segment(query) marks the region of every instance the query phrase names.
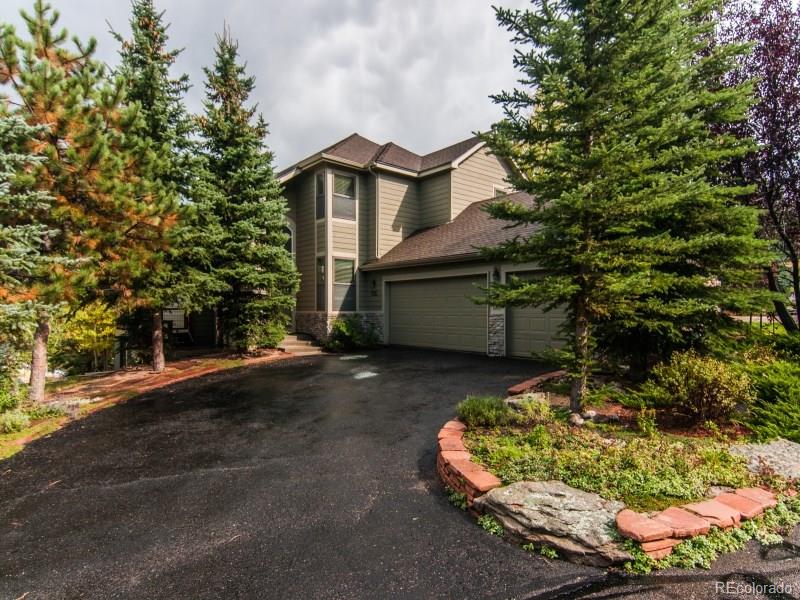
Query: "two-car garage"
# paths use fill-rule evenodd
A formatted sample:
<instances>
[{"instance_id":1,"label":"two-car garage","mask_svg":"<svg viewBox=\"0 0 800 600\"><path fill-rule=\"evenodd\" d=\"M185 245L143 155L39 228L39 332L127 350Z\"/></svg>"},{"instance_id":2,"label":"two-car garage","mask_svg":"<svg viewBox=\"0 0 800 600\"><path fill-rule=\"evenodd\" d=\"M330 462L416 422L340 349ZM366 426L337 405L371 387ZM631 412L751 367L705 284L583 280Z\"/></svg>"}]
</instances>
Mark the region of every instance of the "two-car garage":
<instances>
[{"instance_id":1,"label":"two-car garage","mask_svg":"<svg viewBox=\"0 0 800 600\"><path fill-rule=\"evenodd\" d=\"M419 279L388 280L385 289L387 342L391 345L407 346L480 353L487 353L489 330L489 307L471 301L482 293L480 288L487 286L488 272L473 275ZM507 356L530 358L533 352L539 352L554 344L563 315L555 311L547 313L537 307L510 308L505 311L505 347Z\"/></svg>"}]
</instances>

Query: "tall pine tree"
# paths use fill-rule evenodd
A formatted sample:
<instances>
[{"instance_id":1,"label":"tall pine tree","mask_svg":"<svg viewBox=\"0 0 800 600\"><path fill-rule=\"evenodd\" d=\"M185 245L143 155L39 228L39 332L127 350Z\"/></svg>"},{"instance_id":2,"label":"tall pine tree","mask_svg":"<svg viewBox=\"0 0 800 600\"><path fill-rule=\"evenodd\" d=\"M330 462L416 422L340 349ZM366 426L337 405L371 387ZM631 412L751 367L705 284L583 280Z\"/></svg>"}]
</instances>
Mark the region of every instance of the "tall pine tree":
<instances>
[{"instance_id":1,"label":"tall pine tree","mask_svg":"<svg viewBox=\"0 0 800 600\"><path fill-rule=\"evenodd\" d=\"M206 69L206 98L200 124L211 180L218 192L214 204L214 212L225 232L214 258L215 272L229 287L218 308L221 325L227 342L241 350L262 346L273 346L281 340L295 300L300 281L291 256L286 249L286 203L272 167L273 155L265 146L267 125L255 106L246 106L255 82L238 61L238 46L227 29L217 39L215 66Z\"/></svg>"},{"instance_id":2,"label":"tall pine tree","mask_svg":"<svg viewBox=\"0 0 800 600\"><path fill-rule=\"evenodd\" d=\"M151 181L161 203L168 204L180 202L178 220L175 227L165 232L168 237L157 268L147 271L136 281L132 292L125 302L130 307L147 309L151 313L153 370L160 373L165 367L162 314L164 307L179 305L185 310L194 310L213 305L227 286L214 275L211 269L210 250L217 247L223 231L209 206L207 179L202 158L197 156L196 142L191 139L195 126L184 105L184 97L190 86L187 75L172 76L170 72L181 50L168 48L168 25L164 21L164 13L157 10L152 0L132 0L131 37L128 41L116 32L114 36L121 45L120 53L121 63L117 72L126 82L128 100L139 104L144 126L142 133L156 154L158 159L148 163L148 170L141 175Z\"/></svg>"},{"instance_id":3,"label":"tall pine tree","mask_svg":"<svg viewBox=\"0 0 800 600\"><path fill-rule=\"evenodd\" d=\"M32 320L32 312L36 299L36 274L47 266L48 258L42 254L49 233L43 225L30 222L27 216L31 210L38 211L45 210L52 205L52 198L36 190L30 175L37 160L28 149L37 131L18 117L0 116L0 393L16 386L15 370L19 365L19 357L29 333L28 327Z\"/></svg>"},{"instance_id":4,"label":"tall pine tree","mask_svg":"<svg viewBox=\"0 0 800 600\"><path fill-rule=\"evenodd\" d=\"M155 265L164 240L164 230L174 225L175 215L155 201L150 182L138 174L147 170L146 163L155 159L153 151L139 134L142 126L136 106L126 105L124 84L119 80L109 81L103 66L93 58L95 41L84 44L74 39L74 47L67 47L68 32L55 29L60 15L41 0L36 0L32 14L22 12L29 38L20 38L12 27L4 26L0 51L0 82L12 91L8 101L15 113L30 125L40 127L29 149L42 159L36 164L37 189L53 197L54 203L50 210L30 210L29 219L44 226L50 233L46 250L47 255L70 260L38 272L37 297L40 301L32 355L30 398L35 402L43 401L51 311L46 308L65 301L76 307L93 296L100 281L109 287L99 292L127 295L135 278Z\"/></svg>"},{"instance_id":5,"label":"tall pine tree","mask_svg":"<svg viewBox=\"0 0 800 600\"><path fill-rule=\"evenodd\" d=\"M538 263L545 271L542 279L493 286L489 298L498 305L566 306L568 317L565 330L572 359L572 411L580 410L597 352L620 356L634 367L646 368L645 358L667 355L672 348L698 343L725 320L723 309L734 309L753 300L753 287L767 258L763 245L755 239L758 214L738 201L745 190L721 178L719 165L747 151L748 143L711 126L743 119L751 99L747 84L726 89L714 84L744 50L740 45L720 46L706 52L707 39L715 26L715 0L534 0L532 10L497 10L498 23L512 33L518 51L514 59L525 87L493 97L506 114L485 138L495 153L512 158L529 177L513 176L513 185L532 194L539 203L533 210L503 202L489 208L492 216L517 223L538 223L538 232L486 252L489 256Z\"/></svg>"}]
</instances>

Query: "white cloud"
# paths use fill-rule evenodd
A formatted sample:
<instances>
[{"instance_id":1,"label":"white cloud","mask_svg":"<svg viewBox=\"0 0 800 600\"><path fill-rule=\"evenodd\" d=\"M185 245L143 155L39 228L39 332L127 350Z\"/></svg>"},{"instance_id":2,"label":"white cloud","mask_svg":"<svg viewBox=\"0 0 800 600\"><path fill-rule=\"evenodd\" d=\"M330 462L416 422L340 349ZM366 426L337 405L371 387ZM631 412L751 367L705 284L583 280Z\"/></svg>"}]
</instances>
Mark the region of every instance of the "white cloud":
<instances>
[{"instance_id":1,"label":"white cloud","mask_svg":"<svg viewBox=\"0 0 800 600\"><path fill-rule=\"evenodd\" d=\"M202 67L213 62L214 36L226 20L240 43L240 53L258 82L254 98L270 124L271 134L268 143L275 152L278 166L285 166L355 131L378 142L394 141L416 152L427 152L469 136L473 130L484 129L501 115L487 95L515 85L516 76L511 63L513 52L508 33L498 28L489 2L485 0L317 0L233 0L224 4L214 0L155 0L171 23L172 44L186 48L177 67L190 75L194 86L187 101L191 110L200 111L203 93ZM53 3L62 11L62 24L83 38L94 34L99 40L98 58L113 63L116 59L116 44L108 34L108 21L118 30L127 31L129 4L126 0L64 0ZM4 0L0 9L0 21L20 24L18 9L32 7L33 1ZM524 6L524 0L506 0L502 5Z\"/></svg>"}]
</instances>

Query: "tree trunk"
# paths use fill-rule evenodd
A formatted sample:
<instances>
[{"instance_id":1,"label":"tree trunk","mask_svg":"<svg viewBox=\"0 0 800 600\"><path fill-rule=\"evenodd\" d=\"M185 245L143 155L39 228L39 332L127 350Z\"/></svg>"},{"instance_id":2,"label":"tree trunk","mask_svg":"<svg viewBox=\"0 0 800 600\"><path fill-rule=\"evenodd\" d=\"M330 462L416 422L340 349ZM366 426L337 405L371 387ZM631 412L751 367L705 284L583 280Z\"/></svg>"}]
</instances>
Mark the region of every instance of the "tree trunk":
<instances>
[{"instance_id":1,"label":"tree trunk","mask_svg":"<svg viewBox=\"0 0 800 600\"><path fill-rule=\"evenodd\" d=\"M788 333L798 333L798 325L783 301L774 300L773 302L779 319ZM770 291L775 292L781 292L778 286L774 267L767 269L767 280ZM800 301L800 298L796 298L795 302Z\"/></svg>"},{"instance_id":2,"label":"tree trunk","mask_svg":"<svg viewBox=\"0 0 800 600\"><path fill-rule=\"evenodd\" d=\"M223 331L220 308L218 306L214 308L215 322L215 345L220 348L224 346Z\"/></svg>"},{"instance_id":3,"label":"tree trunk","mask_svg":"<svg viewBox=\"0 0 800 600\"><path fill-rule=\"evenodd\" d=\"M47 369L47 346L50 333L50 326L49 317L40 317L38 321L36 330L34 335L31 365L29 396L29 400L34 404L40 404L44 402L45 398L45 388Z\"/></svg>"},{"instance_id":4,"label":"tree trunk","mask_svg":"<svg viewBox=\"0 0 800 600\"><path fill-rule=\"evenodd\" d=\"M154 310L153 315L152 346L153 356L152 364L154 373L160 373L164 371L165 367L164 345L163 338L163 327L162 314L161 310Z\"/></svg>"},{"instance_id":5,"label":"tree trunk","mask_svg":"<svg viewBox=\"0 0 800 600\"><path fill-rule=\"evenodd\" d=\"M578 299L576 309L576 327L575 331L577 356L576 357L579 367L579 372L576 378L573 380L570 397L570 408L571 412L580 414L582 412L583 402L587 394L590 366L589 329L589 324L583 299Z\"/></svg>"}]
</instances>

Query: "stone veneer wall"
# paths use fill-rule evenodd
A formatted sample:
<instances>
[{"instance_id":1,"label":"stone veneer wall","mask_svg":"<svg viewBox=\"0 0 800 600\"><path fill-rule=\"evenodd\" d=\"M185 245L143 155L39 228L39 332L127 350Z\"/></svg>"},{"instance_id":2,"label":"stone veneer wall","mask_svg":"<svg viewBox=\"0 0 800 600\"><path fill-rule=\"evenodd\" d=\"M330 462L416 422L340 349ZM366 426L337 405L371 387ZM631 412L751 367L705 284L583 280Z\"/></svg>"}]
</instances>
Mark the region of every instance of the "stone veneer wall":
<instances>
[{"instance_id":1,"label":"stone veneer wall","mask_svg":"<svg viewBox=\"0 0 800 600\"><path fill-rule=\"evenodd\" d=\"M339 317L339 313L311 312L297 312L295 315L295 328L296 332L310 335L319 341L323 341L327 339L331 331L333 322ZM361 312L357 313L366 324L373 326L378 334L380 343L385 343L384 336L383 312Z\"/></svg>"},{"instance_id":2,"label":"stone veneer wall","mask_svg":"<svg viewBox=\"0 0 800 600\"><path fill-rule=\"evenodd\" d=\"M490 311L488 325L488 356L493 357L503 357L507 354L505 344L506 340L505 317L505 311L501 309L498 310L493 308Z\"/></svg>"}]
</instances>

